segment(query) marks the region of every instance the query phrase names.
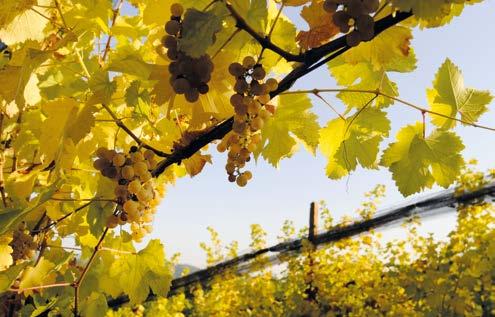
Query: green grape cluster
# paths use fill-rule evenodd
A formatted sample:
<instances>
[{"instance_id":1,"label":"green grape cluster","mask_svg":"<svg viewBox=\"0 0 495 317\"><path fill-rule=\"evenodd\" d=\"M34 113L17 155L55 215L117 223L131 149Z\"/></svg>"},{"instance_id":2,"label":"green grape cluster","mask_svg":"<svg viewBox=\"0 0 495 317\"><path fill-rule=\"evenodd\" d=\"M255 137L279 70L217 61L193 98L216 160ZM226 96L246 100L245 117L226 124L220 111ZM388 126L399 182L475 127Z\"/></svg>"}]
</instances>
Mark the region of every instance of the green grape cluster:
<instances>
[{"instance_id":1,"label":"green grape cluster","mask_svg":"<svg viewBox=\"0 0 495 317\"><path fill-rule=\"evenodd\" d=\"M250 56L246 56L242 63L233 62L229 67L230 74L234 76L236 80L234 87L235 93L230 100L235 112L233 127L233 132L229 133L217 146L218 152L223 152L229 149L226 167L229 182L235 182L243 188L252 177L252 173L248 171L244 172L240 171L250 159L251 153L255 151L261 141L261 136L260 131L263 127L266 120L272 115L273 107L268 104L271 98L270 93L278 88L278 81L272 78L265 81L266 72L262 65L256 63L255 59Z\"/></svg>"},{"instance_id":2,"label":"green grape cluster","mask_svg":"<svg viewBox=\"0 0 495 317\"><path fill-rule=\"evenodd\" d=\"M347 33L346 40L348 46L352 47L356 46L363 41L370 41L374 36L374 20L371 14L377 11L379 6L379 0L325 0L323 6L324 10L330 13L333 13L333 23L339 28L342 33ZM352 32L348 33L351 29L352 27Z\"/></svg>"},{"instance_id":3,"label":"green grape cluster","mask_svg":"<svg viewBox=\"0 0 495 317\"><path fill-rule=\"evenodd\" d=\"M171 6L171 19L165 25L165 30L168 35L164 36L162 40L162 44L167 50L167 56L172 61L169 65L169 71L171 75L170 79L170 83L172 87L177 94L184 94L187 101L192 102L196 102L199 98L200 94L204 94L208 93L209 89L208 83L211 79L211 73L213 72L214 66L209 55L206 54L197 58L193 58L180 51L179 44L179 40L181 36L182 24L182 15L184 12L182 5L176 3Z\"/></svg>"},{"instance_id":4,"label":"green grape cluster","mask_svg":"<svg viewBox=\"0 0 495 317\"><path fill-rule=\"evenodd\" d=\"M32 258L35 254L38 247L36 240L30 233L25 223L23 221L13 233L13 238L9 245L13 249L12 255L13 261L16 262L20 260L24 260Z\"/></svg>"},{"instance_id":5,"label":"green grape cluster","mask_svg":"<svg viewBox=\"0 0 495 317\"><path fill-rule=\"evenodd\" d=\"M157 165L154 152L150 150L142 152L134 145L127 154L104 148L100 148L95 152L98 158L94 161L93 166L102 173L103 176L115 180L116 186L114 191L118 205L118 211L112 215L107 220L107 227L114 228L119 225L131 224L132 238L139 243L146 234L151 232L152 228L150 224L154 218L155 208L157 199L151 172Z\"/></svg>"}]
</instances>

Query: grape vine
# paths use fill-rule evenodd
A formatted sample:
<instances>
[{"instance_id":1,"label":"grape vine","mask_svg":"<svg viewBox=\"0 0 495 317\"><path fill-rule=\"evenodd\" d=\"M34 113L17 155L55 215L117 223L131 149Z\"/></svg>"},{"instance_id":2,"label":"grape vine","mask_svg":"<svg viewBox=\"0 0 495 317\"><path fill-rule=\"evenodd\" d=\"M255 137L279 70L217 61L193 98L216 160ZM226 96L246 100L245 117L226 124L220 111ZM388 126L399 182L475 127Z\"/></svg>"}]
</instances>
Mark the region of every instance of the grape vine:
<instances>
[{"instance_id":1,"label":"grape vine","mask_svg":"<svg viewBox=\"0 0 495 317\"><path fill-rule=\"evenodd\" d=\"M438 185L448 188L463 171L462 140L453 130L457 123L494 132L493 128L478 122L492 100L490 92L465 87L460 69L448 58L439 68L428 94L428 105L421 106L402 100L389 72L412 72L416 62L411 43L412 27L438 27L446 24L475 1L439 0L425 8L420 1L335 0L199 1L179 0L166 9L160 1L144 0L93 1L61 0L26 1L6 0L0 6L0 270L1 313L30 315L36 312L58 315L100 316L107 306L107 298L127 294L132 305L142 303L150 291L165 297L171 277L171 262L166 260L162 244L153 239L139 252L134 246L151 232L156 209L168 186L181 177L198 175L212 159L207 146L215 142L219 152L226 152L228 180L243 188L254 176L245 165L261 158L275 166L292 155L298 143L313 153L320 150L328 161L326 172L329 178L340 178L359 168L387 168L404 196ZM419 122L402 127L387 147L382 146L390 132L390 121L385 109L396 102L419 111ZM327 104L324 93L335 93L347 110L331 120L322 128L308 96L314 95ZM337 88L293 90L294 83L325 64L337 83ZM284 14L287 7L297 8L308 27L304 30ZM409 158L404 148L414 150L417 155ZM262 243L262 231L257 229L257 243Z\"/></svg>"}]
</instances>

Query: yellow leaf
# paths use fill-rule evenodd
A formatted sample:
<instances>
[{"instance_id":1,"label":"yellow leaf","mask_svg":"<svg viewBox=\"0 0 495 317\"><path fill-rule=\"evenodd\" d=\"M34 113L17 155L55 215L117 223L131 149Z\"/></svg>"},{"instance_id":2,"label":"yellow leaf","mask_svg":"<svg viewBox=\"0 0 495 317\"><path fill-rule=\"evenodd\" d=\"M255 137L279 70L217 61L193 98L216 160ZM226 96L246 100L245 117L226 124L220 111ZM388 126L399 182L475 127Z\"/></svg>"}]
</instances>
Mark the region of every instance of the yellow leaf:
<instances>
[{"instance_id":1,"label":"yellow leaf","mask_svg":"<svg viewBox=\"0 0 495 317\"><path fill-rule=\"evenodd\" d=\"M10 174L6 181L6 189L10 196L15 198L15 200L20 199L25 200L23 199L28 199L32 192L33 187L38 175L37 169L40 168L36 168L27 173L27 174L22 172L16 171Z\"/></svg>"},{"instance_id":2,"label":"yellow leaf","mask_svg":"<svg viewBox=\"0 0 495 317\"><path fill-rule=\"evenodd\" d=\"M13 250L12 249L9 245L12 239L12 236L8 235L3 235L1 236L0 237L0 271L2 271L6 269L11 265L13 264L13 260L11 254Z\"/></svg>"},{"instance_id":3,"label":"yellow leaf","mask_svg":"<svg viewBox=\"0 0 495 317\"><path fill-rule=\"evenodd\" d=\"M0 6L0 37L2 40L10 45L28 40L42 41L45 37L43 30L49 21L40 14L47 16L51 15L47 9L39 7L33 8L33 4L44 5L50 5L50 2L46 1L22 0L8 0L6 1L2 0L2 4Z\"/></svg>"},{"instance_id":4,"label":"yellow leaf","mask_svg":"<svg viewBox=\"0 0 495 317\"><path fill-rule=\"evenodd\" d=\"M211 155L205 155L198 153L197 153L188 159L183 161L184 164L187 171L190 176L194 176L200 173L204 167L207 162L211 164L212 163L211 159Z\"/></svg>"},{"instance_id":5,"label":"yellow leaf","mask_svg":"<svg viewBox=\"0 0 495 317\"><path fill-rule=\"evenodd\" d=\"M300 31L296 38L302 48L307 49L316 47L327 41L340 32L333 22L332 18L333 14L326 12L323 8L323 0L313 0L309 6L305 6L301 11L301 15L307 22L310 28L308 31Z\"/></svg>"},{"instance_id":6,"label":"yellow leaf","mask_svg":"<svg viewBox=\"0 0 495 317\"><path fill-rule=\"evenodd\" d=\"M49 261L44 258L41 258L37 265L33 267L27 267L22 275L19 288L22 289L33 287L37 287L53 283L55 281L56 273L54 272L55 264ZM32 294L34 291L31 290L23 292L26 296Z\"/></svg>"}]
</instances>

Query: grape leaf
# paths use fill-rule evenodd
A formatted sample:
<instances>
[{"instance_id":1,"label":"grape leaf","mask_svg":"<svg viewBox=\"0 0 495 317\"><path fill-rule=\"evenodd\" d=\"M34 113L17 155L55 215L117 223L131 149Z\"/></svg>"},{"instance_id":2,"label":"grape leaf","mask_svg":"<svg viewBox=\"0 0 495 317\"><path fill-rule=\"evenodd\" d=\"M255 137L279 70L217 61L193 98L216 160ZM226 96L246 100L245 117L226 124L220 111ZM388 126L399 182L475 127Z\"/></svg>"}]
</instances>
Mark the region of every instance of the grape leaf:
<instances>
[{"instance_id":1,"label":"grape leaf","mask_svg":"<svg viewBox=\"0 0 495 317\"><path fill-rule=\"evenodd\" d=\"M36 287L49 284L54 282L56 277L56 264L42 257L38 263L34 266L30 266L26 268L22 275L19 287L22 289L33 287ZM24 295L29 295L33 293L33 290L24 291Z\"/></svg>"},{"instance_id":2,"label":"grape leaf","mask_svg":"<svg viewBox=\"0 0 495 317\"><path fill-rule=\"evenodd\" d=\"M296 38L302 48L307 49L316 47L324 43L340 32L337 26L333 22L332 18L333 14L326 12L323 8L323 4L324 0L312 0L311 4L302 8L301 14L302 18L309 24L309 31L300 31Z\"/></svg>"},{"instance_id":3,"label":"grape leaf","mask_svg":"<svg viewBox=\"0 0 495 317\"><path fill-rule=\"evenodd\" d=\"M222 18L210 12L204 12L194 9L188 9L185 14L183 22L183 26L180 40L179 41L180 50L184 52L191 57L196 58L205 54L207 49L214 43L214 35L222 29Z\"/></svg>"},{"instance_id":4,"label":"grape leaf","mask_svg":"<svg viewBox=\"0 0 495 317\"><path fill-rule=\"evenodd\" d=\"M136 51L129 46L124 46L114 53L110 54L110 61L108 66L108 70L127 74L131 75L136 76L143 79L148 79L153 69L152 65L145 62L142 57L140 52Z\"/></svg>"},{"instance_id":5,"label":"grape leaf","mask_svg":"<svg viewBox=\"0 0 495 317\"><path fill-rule=\"evenodd\" d=\"M388 72L409 72L415 69L416 59L414 52L410 46L410 41L412 38L412 33L409 28L401 26L395 26L383 32L371 41L363 43L330 62L328 67L332 75L336 80L339 85L344 86L348 89L359 90L374 90L379 89L384 93L391 96L397 96L398 92L396 84L389 79ZM369 101L370 95L361 93L349 92L342 92L337 95L349 108L361 108ZM374 101L374 105L381 107L390 105L393 100L379 95Z\"/></svg>"},{"instance_id":6,"label":"grape leaf","mask_svg":"<svg viewBox=\"0 0 495 317\"><path fill-rule=\"evenodd\" d=\"M458 136L452 132L438 130L434 132L426 138L423 138L423 124L418 122L416 125L410 125L403 128L397 133L397 141L390 144L388 148L384 151L381 162L382 165L388 167L401 193L406 196L420 191L426 188L430 188L435 182L445 188L451 185L455 180L465 162L459 153L465 148Z\"/></svg>"},{"instance_id":7,"label":"grape leaf","mask_svg":"<svg viewBox=\"0 0 495 317\"><path fill-rule=\"evenodd\" d=\"M467 123L473 123L477 122L480 116L488 110L487 106L493 99L489 91L482 91L470 88L465 88L462 74L458 67L449 60L451 59L446 59L436 74L432 89L427 89L428 100L432 111L443 114L450 117L459 117ZM457 121L435 115L431 115L432 121L436 126L447 129L455 127Z\"/></svg>"},{"instance_id":8,"label":"grape leaf","mask_svg":"<svg viewBox=\"0 0 495 317\"><path fill-rule=\"evenodd\" d=\"M320 131L320 148L323 154L328 158L328 162L326 170L327 176L333 179L338 179L345 176L351 171L355 170L358 164L366 168L376 168L380 142L388 135L390 128L390 122L383 111L373 108L367 108L345 119L337 118L328 122L327 126Z\"/></svg>"},{"instance_id":9,"label":"grape leaf","mask_svg":"<svg viewBox=\"0 0 495 317\"><path fill-rule=\"evenodd\" d=\"M0 237L0 271L2 271L6 269L11 265L13 264L13 260L11 255L13 250L9 245L9 244L12 240L12 236L10 235L3 235L1 236ZM2 291L2 287L0 286L0 291ZM0 279L1 277L1 272L0 274ZM1 285L1 281L0 284Z\"/></svg>"},{"instance_id":10,"label":"grape leaf","mask_svg":"<svg viewBox=\"0 0 495 317\"><path fill-rule=\"evenodd\" d=\"M82 316L105 316L108 309L107 300L106 296L100 292L94 292L88 297L87 297L85 305L83 305L81 310Z\"/></svg>"},{"instance_id":11,"label":"grape leaf","mask_svg":"<svg viewBox=\"0 0 495 317\"><path fill-rule=\"evenodd\" d=\"M168 291L171 279L169 264L165 263L165 257L162 244L157 240L151 240L145 248L136 254L126 255L122 256L111 265L110 272L116 283L119 283L121 287L129 297L131 304L135 304L144 301L147 297L151 288L154 294L161 296L165 296Z\"/></svg>"},{"instance_id":12,"label":"grape leaf","mask_svg":"<svg viewBox=\"0 0 495 317\"><path fill-rule=\"evenodd\" d=\"M268 10L267 0L233 0L231 2L235 9L245 20L254 30L261 33L265 31L267 26Z\"/></svg>"},{"instance_id":13,"label":"grape leaf","mask_svg":"<svg viewBox=\"0 0 495 317\"><path fill-rule=\"evenodd\" d=\"M42 111L48 117L42 124L42 133L39 140L42 159L45 163L49 163L53 160L59 160L63 152L64 146L70 146L70 142L66 142L69 138L73 143L73 145L78 143L81 139L89 133L91 128L94 124L94 118L93 114L97 109L92 104L85 105L81 105L73 99L67 98L63 98L42 104Z\"/></svg>"},{"instance_id":14,"label":"grape leaf","mask_svg":"<svg viewBox=\"0 0 495 317\"><path fill-rule=\"evenodd\" d=\"M195 154L189 158L183 161L185 167L188 173L191 177L196 175L200 173L203 169L206 163L212 163L211 156L212 155L205 155L198 153Z\"/></svg>"},{"instance_id":15,"label":"grape leaf","mask_svg":"<svg viewBox=\"0 0 495 317\"><path fill-rule=\"evenodd\" d=\"M37 178L38 174L39 167L32 169L29 173L22 173L18 171L11 173L6 181L5 188L10 197L12 197L15 201L19 200L24 200L28 199L32 192L34 184Z\"/></svg>"},{"instance_id":16,"label":"grape leaf","mask_svg":"<svg viewBox=\"0 0 495 317\"><path fill-rule=\"evenodd\" d=\"M0 272L0 293L6 291L12 285L19 275L28 265L33 264L27 261L22 263L12 266L5 270L1 271Z\"/></svg>"},{"instance_id":17,"label":"grape leaf","mask_svg":"<svg viewBox=\"0 0 495 317\"><path fill-rule=\"evenodd\" d=\"M278 166L278 164L282 158L292 156L297 144L296 139L302 140L309 150L314 153L318 143L318 135L319 125L317 121L317 116L308 110L312 107L311 101L308 96L304 94L298 95L283 95L279 97L279 104L273 117L267 121L262 131L262 147L260 150L264 158L274 166Z\"/></svg>"},{"instance_id":18,"label":"grape leaf","mask_svg":"<svg viewBox=\"0 0 495 317\"><path fill-rule=\"evenodd\" d=\"M35 4L49 6L51 2L47 1L19 0L2 0L0 7L0 37L2 40L10 45L28 40L35 40L39 41L43 40L45 36L43 30L49 21L40 14L48 15L50 14L48 9L40 7L35 8L40 13L30 10Z\"/></svg>"},{"instance_id":19,"label":"grape leaf","mask_svg":"<svg viewBox=\"0 0 495 317\"><path fill-rule=\"evenodd\" d=\"M428 1L408 0L392 0L392 5L402 11L412 11L414 20L422 27L437 27L445 24L451 21L453 17L461 14L465 4L472 4L480 2L484 0L459 0L455 1L447 0L432 0Z\"/></svg>"},{"instance_id":20,"label":"grape leaf","mask_svg":"<svg viewBox=\"0 0 495 317\"><path fill-rule=\"evenodd\" d=\"M109 104L112 96L115 92L117 88L117 85L115 81L110 81L108 71L104 70L99 70L94 73L89 81L89 87L93 94L87 104L96 104L100 103Z\"/></svg>"},{"instance_id":21,"label":"grape leaf","mask_svg":"<svg viewBox=\"0 0 495 317\"><path fill-rule=\"evenodd\" d=\"M60 179L49 186L45 187L33 201L29 202L25 208L12 208L0 209L0 234L4 234L8 230L25 216L36 209L50 199L58 188L59 188L62 182Z\"/></svg>"},{"instance_id":22,"label":"grape leaf","mask_svg":"<svg viewBox=\"0 0 495 317\"><path fill-rule=\"evenodd\" d=\"M97 201L92 203L89 207L87 215L87 222L89 226L90 232L96 237L100 235L103 231L106 225L108 218L114 211L114 206L112 202L99 202ZM102 176L98 176L98 185L96 193L96 197L113 197L114 195L115 182L107 178Z\"/></svg>"}]
</instances>

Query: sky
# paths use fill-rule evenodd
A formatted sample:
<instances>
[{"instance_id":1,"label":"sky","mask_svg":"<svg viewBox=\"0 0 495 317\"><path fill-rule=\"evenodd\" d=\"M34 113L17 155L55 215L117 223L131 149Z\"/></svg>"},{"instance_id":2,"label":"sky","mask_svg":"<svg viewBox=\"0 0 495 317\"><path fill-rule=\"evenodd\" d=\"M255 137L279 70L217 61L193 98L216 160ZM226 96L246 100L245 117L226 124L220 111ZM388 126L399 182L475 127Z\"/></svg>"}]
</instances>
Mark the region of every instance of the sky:
<instances>
[{"instance_id":1,"label":"sky","mask_svg":"<svg viewBox=\"0 0 495 317\"><path fill-rule=\"evenodd\" d=\"M174 186L169 186L165 198L160 205L154 224L154 230L149 239L160 239L164 245L168 257L177 252L182 253L180 262L200 267L205 267L205 255L199 246L200 242L209 241L207 226L214 227L226 245L234 240L239 242L240 250L246 250L249 245L250 224L259 224L268 232L268 243L274 243L285 220L292 220L298 228L307 226L310 202L324 200L336 218L353 212L363 200L363 194L379 183L387 186L387 196L382 205L387 207L405 200L397 190L389 172L385 169L375 170L364 170L360 168L349 177L338 181L331 180L325 176L326 159L319 153L314 156L302 149L291 158L283 160L277 169L262 160L248 165L254 176L246 187L240 188L228 182L224 167L226 156L212 151L213 164L205 167L202 173L192 178L179 179ZM426 105L426 88L430 87L437 70L447 56L462 70L466 86L490 90L495 94L495 42L488 39L495 28L495 1L486 1L481 4L468 6L460 17L455 18L451 24L437 29L415 29L412 43L418 59L417 68L413 73L392 75L398 85L401 98L419 105ZM478 158L480 170L495 167L492 148L495 144L495 133L470 127L461 127L456 129L465 143L464 158ZM421 119L420 113L396 103L388 109L392 123L391 142L402 125L414 123ZM321 68L297 83L293 89L336 88L335 83L325 68ZM320 118L321 126L334 117L328 107L318 100L314 100L313 110ZM491 110L481 118L480 123L495 127L495 111ZM303 20L292 10L286 12L296 23L299 28L307 28ZM446 230L446 223L438 220L429 226L429 230ZM342 105L334 98L328 95L328 100L341 109ZM441 190L437 187L431 191Z\"/></svg>"}]
</instances>

